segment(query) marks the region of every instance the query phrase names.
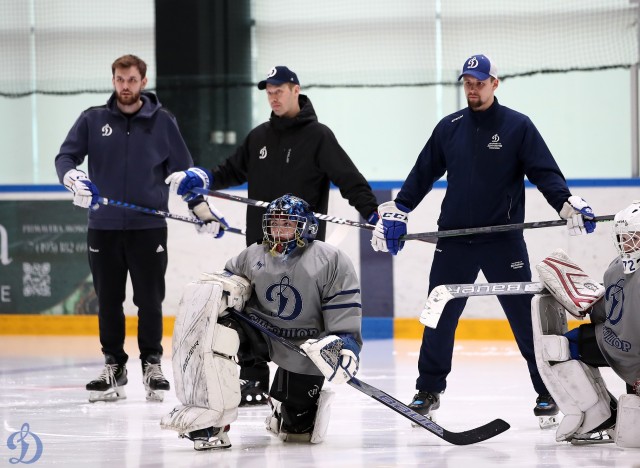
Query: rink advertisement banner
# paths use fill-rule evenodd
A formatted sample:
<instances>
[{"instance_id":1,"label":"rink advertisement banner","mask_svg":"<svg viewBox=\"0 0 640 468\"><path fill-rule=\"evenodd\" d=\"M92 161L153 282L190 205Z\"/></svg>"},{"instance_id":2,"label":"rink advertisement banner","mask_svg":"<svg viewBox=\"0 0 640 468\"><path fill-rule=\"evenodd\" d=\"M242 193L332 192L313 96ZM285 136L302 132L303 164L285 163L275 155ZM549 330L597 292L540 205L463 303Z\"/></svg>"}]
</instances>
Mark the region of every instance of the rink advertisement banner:
<instances>
[{"instance_id":1,"label":"rink advertisement banner","mask_svg":"<svg viewBox=\"0 0 640 468\"><path fill-rule=\"evenodd\" d=\"M88 264L86 239L87 229L87 210L74 207L67 200L0 200L0 314L96 314L94 296Z\"/></svg>"}]
</instances>

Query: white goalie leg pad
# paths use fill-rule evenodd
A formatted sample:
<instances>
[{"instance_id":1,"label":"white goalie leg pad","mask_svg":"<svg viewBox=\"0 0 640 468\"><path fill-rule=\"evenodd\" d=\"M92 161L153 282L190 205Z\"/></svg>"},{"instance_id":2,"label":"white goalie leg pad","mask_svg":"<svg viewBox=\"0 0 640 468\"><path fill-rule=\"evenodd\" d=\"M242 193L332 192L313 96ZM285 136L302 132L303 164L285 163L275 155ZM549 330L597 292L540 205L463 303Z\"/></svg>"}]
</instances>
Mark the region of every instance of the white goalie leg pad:
<instances>
[{"instance_id":1,"label":"white goalie leg pad","mask_svg":"<svg viewBox=\"0 0 640 468\"><path fill-rule=\"evenodd\" d=\"M240 400L240 385L237 366L234 359L239 347L239 339L236 331L218 324L217 319L223 300L223 288L219 281L196 281L188 284L185 289L176 318L173 336L173 356L172 360L177 397L184 406L213 411L206 414L206 419L212 423L203 427L199 423L190 428L183 423L177 424L175 430L188 432L210 426L221 427L237 419L237 410ZM192 416L188 413L180 417L180 421L188 421ZM166 428L174 428L168 423Z\"/></svg>"},{"instance_id":2,"label":"white goalie leg pad","mask_svg":"<svg viewBox=\"0 0 640 468\"><path fill-rule=\"evenodd\" d=\"M311 436L310 442L314 444L320 443L323 441L327 431L330 418L330 403L336 394L332 391L324 388L320 393L317 403L318 407L314 424L314 427Z\"/></svg>"},{"instance_id":3,"label":"white goalie leg pad","mask_svg":"<svg viewBox=\"0 0 640 468\"><path fill-rule=\"evenodd\" d=\"M580 319L584 318L587 310L604 295L605 289L602 285L588 276L579 266L574 263L562 249L557 249L536 266L541 281L558 302L564 306L568 312Z\"/></svg>"},{"instance_id":4,"label":"white goalie leg pad","mask_svg":"<svg viewBox=\"0 0 640 468\"><path fill-rule=\"evenodd\" d=\"M252 287L248 279L232 273L226 270L222 270L214 273L202 273L200 280L208 282L219 282L224 292L223 310L227 308L233 308L238 311L242 311L246 302L250 299Z\"/></svg>"},{"instance_id":5,"label":"white goalie leg pad","mask_svg":"<svg viewBox=\"0 0 640 468\"><path fill-rule=\"evenodd\" d=\"M533 297L532 304L532 322L536 363L542 379L564 416L556 432L556 441L570 440L574 434L586 433L598 426L610 416L609 396L599 370L576 360L570 359L569 344L567 338L562 335L567 332L566 311L550 294Z\"/></svg>"},{"instance_id":6,"label":"white goalie leg pad","mask_svg":"<svg viewBox=\"0 0 640 468\"><path fill-rule=\"evenodd\" d=\"M162 429L168 429L176 431L180 434L183 435L193 431L210 427L219 427L219 421L220 416L219 412L205 408L188 405L178 405L168 414L162 417L160 424Z\"/></svg>"},{"instance_id":7,"label":"white goalie leg pad","mask_svg":"<svg viewBox=\"0 0 640 468\"><path fill-rule=\"evenodd\" d=\"M613 438L617 446L628 448L640 448L640 396L631 394L623 394L618 400L616 425Z\"/></svg>"}]
</instances>

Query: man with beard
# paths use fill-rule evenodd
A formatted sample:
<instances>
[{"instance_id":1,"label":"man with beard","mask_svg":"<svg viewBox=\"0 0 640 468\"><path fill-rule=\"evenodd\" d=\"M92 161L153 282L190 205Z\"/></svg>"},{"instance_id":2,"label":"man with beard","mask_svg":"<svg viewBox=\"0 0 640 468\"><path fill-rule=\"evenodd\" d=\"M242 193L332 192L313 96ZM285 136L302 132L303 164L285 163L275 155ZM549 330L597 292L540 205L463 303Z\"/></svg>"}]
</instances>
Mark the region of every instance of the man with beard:
<instances>
[{"instance_id":1,"label":"man with beard","mask_svg":"<svg viewBox=\"0 0 640 468\"><path fill-rule=\"evenodd\" d=\"M89 108L82 113L69 132L54 162L60 182L73 193L73 204L89 210L87 239L89 263L98 300L99 335L106 366L99 377L86 385L90 401L111 401L126 397L123 387L127 382L127 355L124 350L125 332L125 317L123 309L127 277L130 273L133 289L133 301L138 308L138 343L145 387L148 400L161 400L164 392L170 387L161 370L162 344L162 304L165 293L165 274L167 267L167 226L164 218L109 206L98 207L99 187L105 197L167 212L169 191L163 180L172 172L186 169L193 165L193 160L179 130L175 117L163 107L155 94L143 91L147 83L145 62L134 55L125 55L112 62L113 93L105 105ZM192 207L206 223L201 228L215 237L221 236L220 224L205 201L200 200L200 205ZM88 174L77 168L88 155Z\"/></svg>"},{"instance_id":2,"label":"man with beard","mask_svg":"<svg viewBox=\"0 0 640 468\"><path fill-rule=\"evenodd\" d=\"M403 247L408 213L415 209L440 177L447 173L447 187L438 222L439 230L448 230L522 223L525 216L525 175L542 193L548 202L567 222L570 235L594 232L593 211L581 197L571 195L564 177L538 130L527 116L501 105L494 94L499 84L496 66L486 55L473 55L464 64L459 79L463 81L468 107L444 118L437 124L395 200L380 205L378 222L371 241L374 250L397 254ZM474 282L481 270L489 282L531 282L530 264L522 230L513 231L445 238L438 240L429 279L429 292L438 285ZM467 300L461 298L448 302L436 329L425 328L418 363L419 376L416 383L417 392L409 407L426 416L440 407L440 394L446 389L446 378L451 369L455 330ZM541 427L554 423L558 410L540 376L535 361L529 295L498 296L529 370L534 389L538 395L533 413L539 417ZM478 386L474 385L473 392L479 392Z\"/></svg>"}]
</instances>

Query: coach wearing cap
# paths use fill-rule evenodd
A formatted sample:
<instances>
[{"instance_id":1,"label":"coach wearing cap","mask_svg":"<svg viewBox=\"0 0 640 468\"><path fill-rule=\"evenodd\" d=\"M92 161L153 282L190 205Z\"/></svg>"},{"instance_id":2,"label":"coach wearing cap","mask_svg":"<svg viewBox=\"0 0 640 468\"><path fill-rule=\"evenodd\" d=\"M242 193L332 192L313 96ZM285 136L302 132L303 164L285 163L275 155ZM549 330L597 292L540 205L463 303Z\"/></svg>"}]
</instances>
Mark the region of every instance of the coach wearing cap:
<instances>
[{"instance_id":1,"label":"coach wearing cap","mask_svg":"<svg viewBox=\"0 0 640 468\"><path fill-rule=\"evenodd\" d=\"M380 219L373 234L372 243L374 250L397 254L402 249L408 214L418 206L437 180L447 173L447 187L437 222L440 230L460 229L522 223L525 217L525 176L535 185L561 217L567 219L570 235L594 231L593 213L584 200L571 194L562 173L539 132L527 116L501 105L494 94L499 84L496 64L484 54L470 56L464 63L458 79L462 81L468 107L445 117L437 125L394 201L383 203L379 208ZM438 285L473 283L481 270L489 282L531 282L530 264L522 230L496 231L492 233L458 237L440 238L437 244L429 278L429 292ZM436 329L425 327L419 358L415 397L410 406L425 416L440 407L440 396L446 387L446 379L451 369L454 334L467 300L457 300L447 303ZM499 296L500 303L508 319L521 353L526 361L533 386L538 396L534 412L536 416L557 414L558 410L540 376L535 362L530 308L531 296L525 295ZM474 395L501 391L488 385L472 387Z\"/></svg>"},{"instance_id":2,"label":"coach wearing cap","mask_svg":"<svg viewBox=\"0 0 640 468\"><path fill-rule=\"evenodd\" d=\"M270 202L289 192L307 201L314 212L327 213L329 198L330 182L338 187L342 196L371 224L376 224L378 204L369 184L340 145L332 131L325 125L319 122L310 99L300 92L300 82L297 75L286 66L275 66L268 73L265 79L258 83L258 89L265 90L272 111L269 120L254 128L231 156L218 166L211 169L189 170L173 174L168 178L174 191L181 195L189 195L189 188L200 187L218 190L247 183L249 198ZM241 405L267 403L262 393L268 391L269 371L266 363L258 363L258 367L247 367L243 365L240 376L243 380ZM248 206L246 217L246 237L247 245L262 241L262 216L264 208ZM321 220L317 239L324 240L326 231L325 222ZM189 204L197 203L196 199Z\"/></svg>"}]
</instances>

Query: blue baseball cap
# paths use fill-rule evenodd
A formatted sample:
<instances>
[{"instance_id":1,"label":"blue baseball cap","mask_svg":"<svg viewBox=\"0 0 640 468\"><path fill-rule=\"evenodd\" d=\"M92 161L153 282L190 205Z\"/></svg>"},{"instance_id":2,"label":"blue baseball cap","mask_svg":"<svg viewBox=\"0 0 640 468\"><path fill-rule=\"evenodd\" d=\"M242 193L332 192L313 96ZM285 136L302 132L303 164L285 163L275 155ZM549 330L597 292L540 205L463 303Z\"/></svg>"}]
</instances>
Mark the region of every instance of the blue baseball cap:
<instances>
[{"instance_id":1,"label":"blue baseball cap","mask_svg":"<svg viewBox=\"0 0 640 468\"><path fill-rule=\"evenodd\" d=\"M275 66L270 70L266 79L258 83L258 89L262 90L266 89L266 85L269 84L279 85L285 83L290 83L298 85L300 84L297 75L286 66Z\"/></svg>"},{"instance_id":2,"label":"blue baseball cap","mask_svg":"<svg viewBox=\"0 0 640 468\"><path fill-rule=\"evenodd\" d=\"M498 78L497 73L497 68L490 58L484 55L480 54L478 55L474 55L467 59L463 66L462 71L458 79L458 82L465 75L469 75L481 81L483 81L491 77Z\"/></svg>"}]
</instances>

